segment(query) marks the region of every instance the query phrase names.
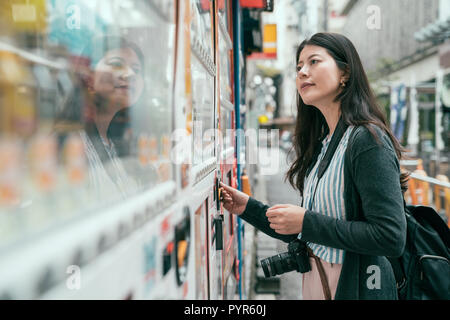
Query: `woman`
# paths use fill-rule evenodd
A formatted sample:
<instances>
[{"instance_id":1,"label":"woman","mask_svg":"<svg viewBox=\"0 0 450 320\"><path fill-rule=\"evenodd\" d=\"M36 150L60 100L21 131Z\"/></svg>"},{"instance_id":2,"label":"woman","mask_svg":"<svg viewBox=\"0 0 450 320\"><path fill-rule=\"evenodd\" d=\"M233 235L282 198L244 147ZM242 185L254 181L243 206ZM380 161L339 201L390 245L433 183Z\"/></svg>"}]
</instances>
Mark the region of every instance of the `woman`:
<instances>
[{"instance_id":1,"label":"woman","mask_svg":"<svg viewBox=\"0 0 450 320\"><path fill-rule=\"evenodd\" d=\"M80 86L69 100L64 111L58 119L56 128L66 121L75 121L77 117L83 125L83 130L78 132L83 142L89 166L89 183L93 198L98 199L110 200L111 198L124 197L136 191L138 184L127 171L127 167L123 162L123 157L129 156L130 138L130 129L129 108L137 105L142 96L144 89L144 57L141 51L135 44L117 36L104 36L92 39L91 44L86 47L78 64L76 70L80 77ZM90 65L85 66L88 60Z\"/></svg>"},{"instance_id":2,"label":"woman","mask_svg":"<svg viewBox=\"0 0 450 320\"><path fill-rule=\"evenodd\" d=\"M407 176L401 175L399 165L402 149L390 131L385 118L376 103L358 54L352 43L343 35L328 33L318 33L301 43L296 53L297 69L296 79L298 112L294 143L296 159L286 174L290 182L302 195L302 205L280 204L270 208L240 192L222 184L222 200L225 208L269 235L287 242L297 239L307 242L312 271L303 274L303 299L398 299L394 274L386 256L401 256L406 240L406 225L402 192L406 191ZM334 150L327 155L328 146Z\"/></svg>"}]
</instances>

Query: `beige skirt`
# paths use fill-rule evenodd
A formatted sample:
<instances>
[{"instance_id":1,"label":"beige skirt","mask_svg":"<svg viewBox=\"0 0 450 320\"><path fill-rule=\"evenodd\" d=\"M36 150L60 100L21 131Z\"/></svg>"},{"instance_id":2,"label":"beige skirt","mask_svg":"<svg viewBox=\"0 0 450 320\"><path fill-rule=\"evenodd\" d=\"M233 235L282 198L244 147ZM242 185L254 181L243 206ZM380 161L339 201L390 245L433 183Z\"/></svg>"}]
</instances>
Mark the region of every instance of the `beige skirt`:
<instances>
[{"instance_id":1,"label":"beige skirt","mask_svg":"<svg viewBox=\"0 0 450 320\"><path fill-rule=\"evenodd\" d=\"M303 300L325 300L319 273L314 258L310 257L311 271L302 274L302 288ZM342 264L331 264L321 259L322 264L325 272L327 276L329 286L332 298L334 300L338 282L342 267Z\"/></svg>"}]
</instances>

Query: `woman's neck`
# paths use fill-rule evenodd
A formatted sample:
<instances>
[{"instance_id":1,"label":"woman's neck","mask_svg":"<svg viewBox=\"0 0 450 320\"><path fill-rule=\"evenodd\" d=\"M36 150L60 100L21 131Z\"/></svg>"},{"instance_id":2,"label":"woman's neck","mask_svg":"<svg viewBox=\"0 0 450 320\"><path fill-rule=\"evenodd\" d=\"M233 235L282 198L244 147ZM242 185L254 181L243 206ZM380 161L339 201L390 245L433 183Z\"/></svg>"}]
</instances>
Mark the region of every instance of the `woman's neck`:
<instances>
[{"instance_id":1,"label":"woman's neck","mask_svg":"<svg viewBox=\"0 0 450 320\"><path fill-rule=\"evenodd\" d=\"M94 113L94 121L97 128L99 134L104 141L109 144L109 139L107 133L112 120L117 112L121 110L122 106L118 104L116 105L110 101L105 102L106 108L97 108L99 107L94 108L95 112Z\"/></svg>"},{"instance_id":2,"label":"woman's neck","mask_svg":"<svg viewBox=\"0 0 450 320\"><path fill-rule=\"evenodd\" d=\"M340 102L335 102L337 103L332 103L329 105L325 107L316 107L320 110L326 121L329 129L328 137L331 137L333 134L339 121L341 114Z\"/></svg>"},{"instance_id":3,"label":"woman's neck","mask_svg":"<svg viewBox=\"0 0 450 320\"><path fill-rule=\"evenodd\" d=\"M109 139L107 136L107 132L110 124L115 114L111 113L102 113L96 112L94 120L99 134L103 140L109 144Z\"/></svg>"}]
</instances>

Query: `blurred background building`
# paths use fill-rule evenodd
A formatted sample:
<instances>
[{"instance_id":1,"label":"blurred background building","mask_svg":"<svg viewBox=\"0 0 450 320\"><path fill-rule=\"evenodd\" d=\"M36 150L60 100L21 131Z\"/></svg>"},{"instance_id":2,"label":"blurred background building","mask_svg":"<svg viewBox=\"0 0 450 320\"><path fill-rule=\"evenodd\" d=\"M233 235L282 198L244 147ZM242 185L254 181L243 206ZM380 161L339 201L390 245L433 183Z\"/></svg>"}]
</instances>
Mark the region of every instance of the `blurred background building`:
<instances>
[{"instance_id":1,"label":"blurred background building","mask_svg":"<svg viewBox=\"0 0 450 320\"><path fill-rule=\"evenodd\" d=\"M262 53L254 53L247 56L247 78L246 104L250 109L249 121L255 126L275 127L292 131L296 112L295 68L295 52L301 41L315 33L323 31L341 33L347 36L354 44L359 53L380 105L384 108L392 129L399 141L407 148L409 156L415 159L421 159L426 172L433 176L440 174L450 176L448 161L450 150L450 74L450 2L445 0L400 0L396 1L380 0L376 1L364 0L279 0L274 2L273 11L260 13ZM265 40L267 27L275 25L275 45L270 48L276 54L266 54Z\"/></svg>"}]
</instances>

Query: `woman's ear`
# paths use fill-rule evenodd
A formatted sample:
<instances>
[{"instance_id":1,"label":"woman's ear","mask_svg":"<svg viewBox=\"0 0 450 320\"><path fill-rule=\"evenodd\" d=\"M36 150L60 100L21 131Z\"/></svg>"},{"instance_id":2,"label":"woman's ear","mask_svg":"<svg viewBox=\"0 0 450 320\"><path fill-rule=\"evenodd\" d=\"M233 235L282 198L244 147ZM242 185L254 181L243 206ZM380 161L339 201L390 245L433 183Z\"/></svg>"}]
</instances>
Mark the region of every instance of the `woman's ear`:
<instances>
[{"instance_id":1,"label":"woman's ear","mask_svg":"<svg viewBox=\"0 0 450 320\"><path fill-rule=\"evenodd\" d=\"M347 66L346 66L341 77L341 81L343 80L345 83L348 82L348 81L350 77L350 68Z\"/></svg>"},{"instance_id":2,"label":"woman's ear","mask_svg":"<svg viewBox=\"0 0 450 320\"><path fill-rule=\"evenodd\" d=\"M347 66L346 69L343 71L341 71L340 84L342 87L346 87L345 86L349 79L350 78L349 69Z\"/></svg>"}]
</instances>

